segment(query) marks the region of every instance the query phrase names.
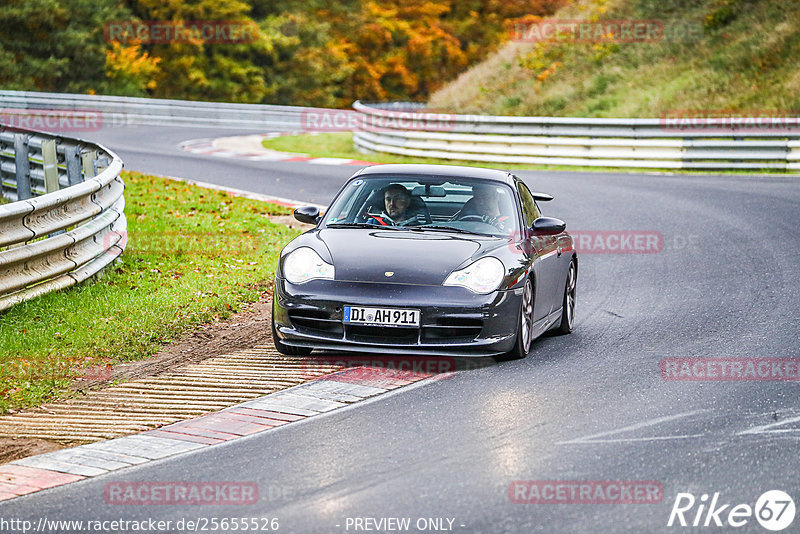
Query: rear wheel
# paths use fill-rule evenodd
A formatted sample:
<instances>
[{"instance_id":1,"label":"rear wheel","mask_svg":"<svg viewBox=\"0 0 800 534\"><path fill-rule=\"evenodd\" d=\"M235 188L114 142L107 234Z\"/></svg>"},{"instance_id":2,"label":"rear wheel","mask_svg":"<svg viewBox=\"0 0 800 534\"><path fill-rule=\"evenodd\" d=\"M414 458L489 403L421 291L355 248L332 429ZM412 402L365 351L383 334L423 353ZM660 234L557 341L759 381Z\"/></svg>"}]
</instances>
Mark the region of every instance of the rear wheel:
<instances>
[{"instance_id":1,"label":"rear wheel","mask_svg":"<svg viewBox=\"0 0 800 534\"><path fill-rule=\"evenodd\" d=\"M575 314L576 296L577 267L575 260L571 261L566 281L562 305L561 323L559 327L553 331L557 334L568 334L572 332L574 325Z\"/></svg>"},{"instance_id":2,"label":"rear wheel","mask_svg":"<svg viewBox=\"0 0 800 534\"><path fill-rule=\"evenodd\" d=\"M533 330L533 307L534 303L533 284L530 278L527 278L524 286L516 342L514 348L506 355L508 359L520 359L525 357L529 351L531 346Z\"/></svg>"},{"instance_id":3,"label":"rear wheel","mask_svg":"<svg viewBox=\"0 0 800 534\"><path fill-rule=\"evenodd\" d=\"M274 318L272 318L271 321L273 342L276 349L280 354L291 356L306 356L311 354L312 349L305 347L296 347L287 345L281 342L277 334Z\"/></svg>"}]
</instances>

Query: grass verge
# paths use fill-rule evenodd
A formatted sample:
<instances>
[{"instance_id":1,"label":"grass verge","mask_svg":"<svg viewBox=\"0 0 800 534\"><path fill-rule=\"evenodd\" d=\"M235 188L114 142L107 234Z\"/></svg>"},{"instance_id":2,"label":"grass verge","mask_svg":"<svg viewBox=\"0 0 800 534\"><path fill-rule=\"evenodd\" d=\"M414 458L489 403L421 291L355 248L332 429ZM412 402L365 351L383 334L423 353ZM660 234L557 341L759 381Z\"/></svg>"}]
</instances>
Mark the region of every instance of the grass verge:
<instances>
[{"instance_id":1,"label":"grass verge","mask_svg":"<svg viewBox=\"0 0 800 534\"><path fill-rule=\"evenodd\" d=\"M772 170L727 170L713 171L652 168L652 169L577 166L537 165L484 162L461 160L449 160L378 153L364 154L354 148L351 131L330 133L291 135L262 140L264 148L278 151L307 154L312 157L325 157L362 160L367 160L374 163L443 164L518 170L570 171L577 172L608 172L638 174L645 173L661 173L702 175L735 174L753 175L758 174L783 174L788 171Z\"/></svg>"},{"instance_id":2,"label":"grass verge","mask_svg":"<svg viewBox=\"0 0 800 534\"><path fill-rule=\"evenodd\" d=\"M300 232L270 222L266 215L291 213L286 207L232 196L225 192L205 189L180 182L133 172L124 172L128 241L125 254L95 283L86 283L19 304L0 315L0 412L35 405L64 394L73 379L90 371L120 362L141 359L153 354L164 344L199 324L230 315L243 303L257 300L261 293L270 288L277 256L282 246Z\"/></svg>"}]
</instances>

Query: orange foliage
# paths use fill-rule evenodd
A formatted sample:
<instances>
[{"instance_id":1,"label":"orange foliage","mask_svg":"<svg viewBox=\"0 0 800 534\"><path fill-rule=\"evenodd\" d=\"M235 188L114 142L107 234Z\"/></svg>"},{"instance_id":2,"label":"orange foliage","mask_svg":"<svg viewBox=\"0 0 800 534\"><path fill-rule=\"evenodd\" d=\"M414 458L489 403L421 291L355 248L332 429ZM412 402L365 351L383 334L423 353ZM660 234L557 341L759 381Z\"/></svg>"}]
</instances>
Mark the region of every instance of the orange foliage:
<instances>
[{"instance_id":1,"label":"orange foliage","mask_svg":"<svg viewBox=\"0 0 800 534\"><path fill-rule=\"evenodd\" d=\"M358 12L327 9L317 11L318 18L325 21L333 38L327 44L337 43L335 48L349 52L339 70L348 74L339 86L342 94L338 104L347 107L352 100L425 100L431 92L455 77L507 39L514 23L529 23L554 12L565 0L472 0L462 4L452 0L383 0L379 2L366 0L358 3ZM322 48L320 54L328 53Z\"/></svg>"},{"instance_id":2,"label":"orange foliage","mask_svg":"<svg viewBox=\"0 0 800 534\"><path fill-rule=\"evenodd\" d=\"M139 91L156 89L155 76L159 73L158 63L162 60L157 57L151 57L148 52L141 52L141 44L136 44L125 46L117 42L111 42L111 49L106 51L106 74L109 79L116 80Z\"/></svg>"}]
</instances>

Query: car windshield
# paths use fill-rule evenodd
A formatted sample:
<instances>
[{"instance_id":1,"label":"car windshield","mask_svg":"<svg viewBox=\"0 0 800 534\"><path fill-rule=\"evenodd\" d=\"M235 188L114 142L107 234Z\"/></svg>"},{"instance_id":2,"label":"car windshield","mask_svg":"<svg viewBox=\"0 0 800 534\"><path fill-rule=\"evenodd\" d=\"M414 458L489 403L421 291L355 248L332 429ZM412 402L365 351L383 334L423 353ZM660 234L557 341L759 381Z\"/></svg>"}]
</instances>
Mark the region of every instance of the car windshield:
<instances>
[{"instance_id":1,"label":"car windshield","mask_svg":"<svg viewBox=\"0 0 800 534\"><path fill-rule=\"evenodd\" d=\"M488 235L508 236L518 228L518 217L512 189L507 184L469 178L382 175L366 178L358 178L350 182L335 200L325 216L324 227L351 227L355 228L374 227L397 229L465 232Z\"/></svg>"}]
</instances>

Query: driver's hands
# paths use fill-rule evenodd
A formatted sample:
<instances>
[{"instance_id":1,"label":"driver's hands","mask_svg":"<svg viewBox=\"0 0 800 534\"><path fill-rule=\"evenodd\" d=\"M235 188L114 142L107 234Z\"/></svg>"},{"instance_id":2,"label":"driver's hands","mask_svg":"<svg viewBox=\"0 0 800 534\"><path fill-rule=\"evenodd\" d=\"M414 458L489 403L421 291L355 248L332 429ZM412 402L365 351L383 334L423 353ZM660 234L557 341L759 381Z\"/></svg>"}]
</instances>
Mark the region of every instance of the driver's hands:
<instances>
[{"instance_id":1,"label":"driver's hands","mask_svg":"<svg viewBox=\"0 0 800 534\"><path fill-rule=\"evenodd\" d=\"M504 217L484 215L481 218L482 222L492 225L500 230L504 230L505 226L506 218Z\"/></svg>"},{"instance_id":2,"label":"driver's hands","mask_svg":"<svg viewBox=\"0 0 800 534\"><path fill-rule=\"evenodd\" d=\"M399 226L415 225L419 225L426 224L427 220L423 213L419 213L415 215L396 224Z\"/></svg>"}]
</instances>

